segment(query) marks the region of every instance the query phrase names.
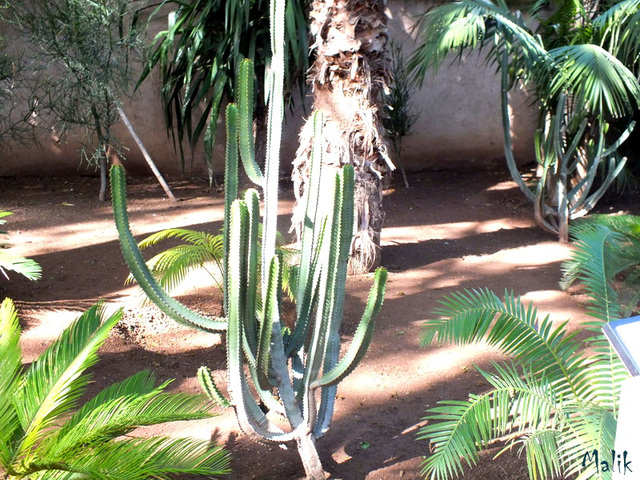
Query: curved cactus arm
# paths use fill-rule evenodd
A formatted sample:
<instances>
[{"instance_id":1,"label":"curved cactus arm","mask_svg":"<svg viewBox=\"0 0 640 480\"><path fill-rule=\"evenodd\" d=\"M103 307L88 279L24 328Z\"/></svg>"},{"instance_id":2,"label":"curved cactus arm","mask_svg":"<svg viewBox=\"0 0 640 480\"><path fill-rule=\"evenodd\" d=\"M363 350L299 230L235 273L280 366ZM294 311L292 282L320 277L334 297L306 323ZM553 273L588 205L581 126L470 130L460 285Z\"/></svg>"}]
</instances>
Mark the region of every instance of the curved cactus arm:
<instances>
[{"instance_id":1,"label":"curved cactus arm","mask_svg":"<svg viewBox=\"0 0 640 480\"><path fill-rule=\"evenodd\" d=\"M312 389L336 384L340 382L354 370L365 354L371 341L375 319L381 308L383 301L386 286L387 276L387 271L381 267L376 270L374 283L370 291L365 311L357 328L350 346L346 353L337 365L333 369L311 384Z\"/></svg>"},{"instance_id":2,"label":"curved cactus arm","mask_svg":"<svg viewBox=\"0 0 640 480\"><path fill-rule=\"evenodd\" d=\"M229 300L227 343L228 392L241 428L246 433L260 439L274 442L289 441L284 439L293 439L292 433L286 434L279 428L269 421L251 393L245 374L243 360L247 355L251 358L251 353L245 346L243 314L246 310L245 304L247 300L246 283L246 264L249 223L249 214L246 202L237 199L231 206L230 231L230 243L235 247L230 251L229 260L228 280ZM251 359L249 367L252 374L256 372L255 359ZM269 399L266 390L258 389L260 394Z\"/></svg>"},{"instance_id":3,"label":"curved cactus arm","mask_svg":"<svg viewBox=\"0 0 640 480\"><path fill-rule=\"evenodd\" d=\"M245 307L243 315L244 319L244 336L247 340L247 343L253 357L257 356L258 344L258 330L256 314L256 293L259 289L258 284L258 251L259 207L258 192L253 189L249 189L245 194L244 201L247 206L248 216L248 235L246 243L246 291Z\"/></svg>"},{"instance_id":4,"label":"curved cactus arm","mask_svg":"<svg viewBox=\"0 0 640 480\"><path fill-rule=\"evenodd\" d=\"M254 82L253 73L253 61L246 59L241 62L239 69L237 92L237 98L239 110L238 141L241 159L245 170L251 181L260 186L262 185L264 179L261 171L255 160L255 151L253 133Z\"/></svg>"},{"instance_id":5,"label":"curved cactus arm","mask_svg":"<svg viewBox=\"0 0 640 480\"><path fill-rule=\"evenodd\" d=\"M347 265L350 246L353 235L353 211L354 171L352 166L346 165L336 176L336 189L334 203L332 238L329 260L329 270L331 274L328 280L328 293L325 299L324 314L326 316L328 333L325 338L324 357L322 372L329 372L335 367L338 361L340 350L340 341L339 330L342 320L346 285ZM317 416L318 422L314 428L314 435L319 437L329 428L333 412L337 387L331 385L326 388L322 389L320 405Z\"/></svg>"},{"instance_id":6,"label":"curved cactus arm","mask_svg":"<svg viewBox=\"0 0 640 480\"><path fill-rule=\"evenodd\" d=\"M257 361L257 366L261 382L260 386L266 389L269 385L268 377L270 360L270 348L271 344L273 327L274 323L280 321L280 294L282 287L282 276L280 260L277 255L271 259L265 302L264 316L260 328L260 332Z\"/></svg>"},{"instance_id":7,"label":"curved cactus arm","mask_svg":"<svg viewBox=\"0 0 640 480\"><path fill-rule=\"evenodd\" d=\"M309 386L312 390L322 387L322 398L313 432L315 438L320 438L330 427L338 384L355 369L365 355L371 341L376 317L382 305L386 285L387 273L385 269L378 268L375 275L375 280L369 295L365 311L356 331L351 344L345 355L335 367Z\"/></svg>"},{"instance_id":8,"label":"curved cactus arm","mask_svg":"<svg viewBox=\"0 0 640 480\"><path fill-rule=\"evenodd\" d=\"M599 189L588 197L585 197L574 205L571 212L571 218L577 218L582 216L592 209L604 194L614 180L623 169L627 161L626 157L619 158L616 152L617 148L627 139L635 127L635 121L631 121L627 126L618 139L609 147L603 150L598 156L605 158L609 157L609 168L606 176ZM574 194L581 188L581 184L577 184L572 190L570 195ZM604 137L604 133L600 134Z\"/></svg>"},{"instance_id":9,"label":"curved cactus arm","mask_svg":"<svg viewBox=\"0 0 640 480\"><path fill-rule=\"evenodd\" d=\"M238 198L238 143L237 139L238 109L236 104L228 104L226 110L226 151L224 181L224 215L223 238L223 265L225 278L228 271L228 252L230 251L229 234L229 227L230 211L233 201ZM225 314L228 310L228 290L226 286L223 290L224 296L224 308Z\"/></svg>"},{"instance_id":10,"label":"curved cactus arm","mask_svg":"<svg viewBox=\"0 0 640 480\"><path fill-rule=\"evenodd\" d=\"M534 192L526 185L518 169L513 152L513 145L511 135L511 124L508 94L509 89L508 72L508 50L504 49L502 57L500 69L502 73L501 80L501 99L503 131L505 146L505 155L508 168L512 178L529 201L534 202L535 198Z\"/></svg>"},{"instance_id":11,"label":"curved cactus arm","mask_svg":"<svg viewBox=\"0 0 640 480\"><path fill-rule=\"evenodd\" d=\"M620 158L615 152L609 159L608 173L610 173L606 176L599 189L588 197L584 199L580 205L572 210L571 218L573 219L581 217L588 213L602 197L607 190L622 170L626 164L628 158L624 157Z\"/></svg>"},{"instance_id":12,"label":"curved cactus arm","mask_svg":"<svg viewBox=\"0 0 640 480\"><path fill-rule=\"evenodd\" d=\"M634 129L636 125L636 121L632 120L627 126L618 139L601 154L605 157L612 154L619 148L622 143L628 139Z\"/></svg>"},{"instance_id":13,"label":"curved cactus arm","mask_svg":"<svg viewBox=\"0 0 640 480\"><path fill-rule=\"evenodd\" d=\"M218 387L213 377L211 370L208 367L202 366L197 370L197 377L202 388L208 397L216 404L222 407L230 407L231 404Z\"/></svg>"},{"instance_id":14,"label":"curved cactus arm","mask_svg":"<svg viewBox=\"0 0 640 480\"><path fill-rule=\"evenodd\" d=\"M116 226L119 234L122 251L126 262L131 272L149 299L171 318L180 323L191 327L210 332L218 332L226 330L227 322L221 318L212 319L196 313L167 294L158 283L149 270L133 236L130 230L129 225L126 202L126 182L124 168L120 165L113 165L110 172L112 193L112 202Z\"/></svg>"}]
</instances>

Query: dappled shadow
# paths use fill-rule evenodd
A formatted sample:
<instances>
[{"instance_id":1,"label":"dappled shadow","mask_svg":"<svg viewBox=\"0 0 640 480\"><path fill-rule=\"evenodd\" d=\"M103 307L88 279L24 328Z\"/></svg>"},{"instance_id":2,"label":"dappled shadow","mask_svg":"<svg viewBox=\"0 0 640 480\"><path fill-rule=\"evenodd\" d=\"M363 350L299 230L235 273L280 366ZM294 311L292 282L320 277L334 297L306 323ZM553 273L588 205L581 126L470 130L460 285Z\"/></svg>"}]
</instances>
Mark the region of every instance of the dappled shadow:
<instances>
[{"instance_id":1,"label":"dappled shadow","mask_svg":"<svg viewBox=\"0 0 640 480\"><path fill-rule=\"evenodd\" d=\"M420 348L421 329L444 294L466 288L489 287L500 295L506 288L530 299L552 313L554 320L583 315L579 301L558 290L559 266L569 250L556 244L553 237L534 228L529 205L503 175L484 172L473 174L430 172L412 176L409 191L397 186L385 195L386 220L383 235L383 263L390 271L385 302L377 321L372 344L363 362L339 387L333 428L318 443L319 454L334 477L346 480L386 480L390 478L418 478L423 456L428 454L428 444L414 440L426 409L442 399L464 399L487 388L473 367L474 363L490 370L492 361L503 358L485 347L460 348L437 344ZM4 294L17 298L19 305L33 312L83 309L98 298L118 300L124 293L122 283L127 273L114 232L70 248L52 248L34 256L46 268L42 282L31 283L17 279L2 286ZM199 391L194 375L200 365L209 365L218 379L225 379L225 351L219 344L204 348L174 337L177 347L161 344L166 337L151 339L162 345L156 348L132 343L114 334L102 351L102 361L93 370L95 377L92 392L143 368L151 368L161 381L176 377L170 388L191 392ZM231 447L234 473L228 479L299 479L304 473L295 447L283 450L276 446L255 444L239 432L232 411L215 408L221 415L206 422L206 430ZM157 199L163 194L159 191L154 198L138 200L130 196L130 214L137 238L169 226L185 226L215 233L221 226L220 198L191 199L172 209ZM371 275L349 277L341 338L346 348L360 319L372 280ZM51 242L77 226L76 235L90 235L93 211L79 213L77 207L56 206L53 211L69 216L53 218ZM463 477L472 480L527 478L521 462L491 463L484 459L479 467ZM22 209L21 237L38 226L28 214L38 203L34 200L27 209L14 199L13 205ZM187 304L206 307L205 290L195 289L181 297ZM102 216L103 228L112 228L110 208L102 206L95 213ZM284 207L279 220L280 229L285 232L290 224ZM290 191L284 191L284 205L290 207ZM186 432L192 427L180 425L177 433ZM46 228L37 233L44 238Z\"/></svg>"},{"instance_id":2,"label":"dappled shadow","mask_svg":"<svg viewBox=\"0 0 640 480\"><path fill-rule=\"evenodd\" d=\"M520 247L552 238L550 235L533 226L521 229L503 229L492 232L472 234L458 239L438 239L426 240L413 243L399 243L392 245L385 245L382 250L383 264L391 271L399 272L424 266L448 259L457 258L462 258L469 255L483 255L492 254L505 249Z\"/></svg>"}]
</instances>

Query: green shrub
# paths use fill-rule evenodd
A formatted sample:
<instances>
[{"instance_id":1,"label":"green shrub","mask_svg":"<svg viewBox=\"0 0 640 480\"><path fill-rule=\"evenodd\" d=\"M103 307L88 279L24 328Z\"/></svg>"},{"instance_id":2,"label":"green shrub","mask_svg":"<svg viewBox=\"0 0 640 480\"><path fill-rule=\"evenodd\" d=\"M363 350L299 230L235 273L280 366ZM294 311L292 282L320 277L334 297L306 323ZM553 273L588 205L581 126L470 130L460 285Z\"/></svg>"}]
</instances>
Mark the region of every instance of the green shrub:
<instances>
[{"instance_id":1,"label":"green shrub","mask_svg":"<svg viewBox=\"0 0 640 480\"><path fill-rule=\"evenodd\" d=\"M102 306L95 306L83 314L35 361L25 370L19 342L21 330L13 303L7 298L0 308L0 475L5 479L105 479L121 480L153 478L169 478L169 474L184 473L207 475L228 473L229 455L220 448L207 442L184 438L137 438L126 435L137 427L173 421L206 418L210 417L204 396L165 393L168 381L156 387L152 372L143 371L108 387L80 406L79 400L92 378L85 370L98 362L97 351L121 316L121 311L105 319Z\"/></svg>"},{"instance_id":2,"label":"green shrub","mask_svg":"<svg viewBox=\"0 0 640 480\"><path fill-rule=\"evenodd\" d=\"M600 329L605 323L625 315L625 310L619 294L620 286L637 280L640 223L637 217L599 217L574 226L575 246L571 259L563 265L565 287L576 280L583 284L589 297L588 313L593 319L583 324L584 332L568 334L565 322L554 327L548 316L540 319L532 304L526 305L508 292L503 300L488 290L465 291L445 297L437 313L441 318L425 322L423 345L432 344L437 338L439 342L469 344L483 340L514 358L510 363L493 365L495 372L479 371L491 387L489 391L462 401L445 401L427 412L428 425L421 428L418 439L430 441L433 453L424 461L422 474L433 479L454 478L478 461L480 452L497 440L503 440L506 449L517 446L525 453L531 479L573 476L577 479L611 479L611 471L598 470L594 462L583 463L585 452L613 450L621 382L629 376ZM637 302L636 296L627 304L633 307ZM590 353L584 351L584 345L589 345Z\"/></svg>"}]
</instances>

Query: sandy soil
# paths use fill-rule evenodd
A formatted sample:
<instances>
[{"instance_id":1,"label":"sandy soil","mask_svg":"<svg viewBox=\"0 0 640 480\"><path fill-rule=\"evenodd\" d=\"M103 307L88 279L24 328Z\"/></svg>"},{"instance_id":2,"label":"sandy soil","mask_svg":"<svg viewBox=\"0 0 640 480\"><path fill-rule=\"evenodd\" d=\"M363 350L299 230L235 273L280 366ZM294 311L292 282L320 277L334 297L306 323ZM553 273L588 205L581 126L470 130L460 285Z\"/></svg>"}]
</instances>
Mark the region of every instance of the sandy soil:
<instances>
[{"instance_id":1,"label":"sandy soil","mask_svg":"<svg viewBox=\"0 0 640 480\"><path fill-rule=\"evenodd\" d=\"M427 408L444 399L463 399L486 388L472 365L486 366L502 357L483 345L462 348L445 345L420 348L420 329L444 294L465 288L488 287L501 294L506 288L534 302L542 312L549 312L555 321L571 318L574 325L584 320L583 297L559 291L560 264L568 255L568 247L558 244L553 237L533 226L531 211L518 190L503 172L426 172L410 175L411 188L403 188L399 177L385 196L386 221L383 236L383 263L390 271L386 298L371 348L362 365L341 384L332 430L318 442L319 453L333 478L352 480L420 479L420 464L430 447L414 438ZM122 285L128 274L118 244L109 205L97 203L97 178L0 179L1 207L16 214L9 218L10 241L13 251L38 260L44 269L43 279L34 284L14 276L0 284L0 295L13 298L21 311L24 329L23 345L29 362L83 309L101 299L107 301L109 308L126 307L126 321L115 329L101 353L102 361L95 371L95 390L146 367L154 370L160 380L175 378L172 388L183 391L198 392L195 372L200 365L209 365L220 379L224 379L224 350L219 336L198 333L173 325L151 307L142 306L136 287ZM179 226L218 232L222 219L221 193L210 194L202 182L171 181L171 185L180 202L171 204L152 180L130 180L129 190L131 226L138 238L167 227ZM303 471L295 450L252 444L238 431L232 411L219 410L220 415L210 420L156 428L156 432L199 436L227 444L233 454L233 479L293 479L303 477ZM496 445L464 479L527 479L525 463L512 452L493 460ZM347 343L362 311L371 281L370 274L349 278L343 340ZM203 277L198 277L179 293L184 302L207 313L220 311L220 293ZM287 231L292 195L287 183L283 181L280 229Z\"/></svg>"}]
</instances>

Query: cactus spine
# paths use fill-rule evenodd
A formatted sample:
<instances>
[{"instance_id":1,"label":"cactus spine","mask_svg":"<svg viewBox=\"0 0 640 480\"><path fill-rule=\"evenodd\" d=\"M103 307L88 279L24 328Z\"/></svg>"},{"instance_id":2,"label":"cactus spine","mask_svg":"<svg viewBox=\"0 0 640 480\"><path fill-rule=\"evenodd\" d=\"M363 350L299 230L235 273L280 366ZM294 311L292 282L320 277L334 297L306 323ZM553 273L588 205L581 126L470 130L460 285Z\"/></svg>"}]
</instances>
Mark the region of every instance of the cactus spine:
<instances>
[{"instance_id":1,"label":"cactus spine","mask_svg":"<svg viewBox=\"0 0 640 480\"><path fill-rule=\"evenodd\" d=\"M375 316L381 308L387 277L386 269L378 269L364 312L351 344L341 360L339 330L342 319L349 249L353 233L353 203L354 171L349 165L333 175L322 171L322 151L315 149L312 160L295 294L296 300L296 322L291 328L285 328L281 314L282 260L275 250L278 192L279 149L282 117L282 53L284 21L284 2L275 0L272 5L272 37L275 44L270 93L267 159L264 175L255 161L252 137L249 132L252 99L253 67L249 60L243 61L238 78L238 105L230 104L226 109L227 139L225 174L225 283L224 302L226 322L193 315L183 306L169 300L145 268L128 228L124 200L122 166L112 168L114 206L125 257L134 275L154 302L175 319L199 328L227 331L228 400L216 384L209 369L202 367L197 374L205 391L217 404L234 407L242 431L260 441L283 443L295 440L308 478L315 480L326 477L315 447L315 440L326 432L331 423L337 384L353 370L364 356L372 336ZM258 189L251 189L238 199L238 160ZM258 261L259 188L263 192L264 205L261 265ZM282 430L263 413L267 409L277 412L287 419L290 428ZM319 202L323 198L333 195L333 202ZM318 116L315 120L316 129L323 124Z\"/></svg>"}]
</instances>

